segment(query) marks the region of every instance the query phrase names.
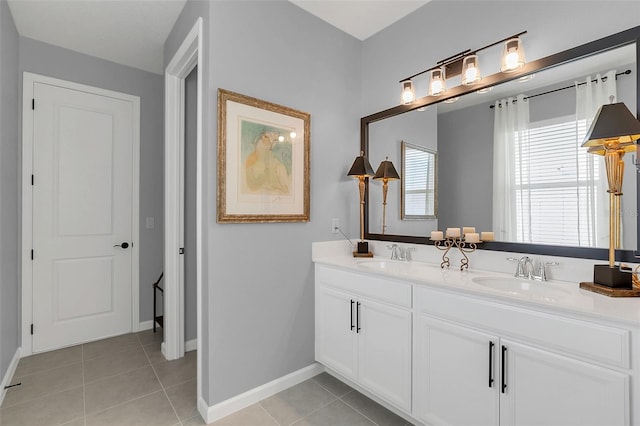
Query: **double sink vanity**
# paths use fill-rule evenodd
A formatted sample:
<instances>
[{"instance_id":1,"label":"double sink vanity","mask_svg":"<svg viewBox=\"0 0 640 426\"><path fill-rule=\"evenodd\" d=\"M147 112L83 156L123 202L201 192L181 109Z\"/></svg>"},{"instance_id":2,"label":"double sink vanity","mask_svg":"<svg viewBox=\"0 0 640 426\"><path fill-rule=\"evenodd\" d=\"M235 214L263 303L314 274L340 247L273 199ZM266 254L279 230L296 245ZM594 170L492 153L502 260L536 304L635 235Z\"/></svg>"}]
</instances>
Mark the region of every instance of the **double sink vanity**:
<instances>
[{"instance_id":1,"label":"double sink vanity","mask_svg":"<svg viewBox=\"0 0 640 426\"><path fill-rule=\"evenodd\" d=\"M353 258L341 242L314 243L315 283L315 357L331 374L361 390L407 419L427 425L619 425L640 424L640 306L637 299L615 299L581 290L576 281L537 281L498 272L472 270L441 269L437 262L390 260L388 252L370 259ZM420 248L424 252L437 250L429 246Z\"/></svg>"}]
</instances>

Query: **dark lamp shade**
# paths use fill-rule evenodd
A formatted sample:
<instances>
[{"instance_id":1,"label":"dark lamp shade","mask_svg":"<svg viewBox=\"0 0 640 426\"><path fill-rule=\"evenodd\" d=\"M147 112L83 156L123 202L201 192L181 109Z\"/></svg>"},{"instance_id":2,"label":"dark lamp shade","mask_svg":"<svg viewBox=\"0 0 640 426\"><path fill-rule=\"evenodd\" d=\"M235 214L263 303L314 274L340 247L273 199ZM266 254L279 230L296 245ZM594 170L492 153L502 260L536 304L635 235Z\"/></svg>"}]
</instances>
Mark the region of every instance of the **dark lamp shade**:
<instances>
[{"instance_id":1,"label":"dark lamp shade","mask_svg":"<svg viewBox=\"0 0 640 426\"><path fill-rule=\"evenodd\" d=\"M626 152L628 147L633 151L632 143L640 138L640 123L623 103L616 103L601 106L596 115L589 129L582 145L584 147L596 147L600 149L588 151L596 154L604 151L604 147L605 143L615 139Z\"/></svg>"},{"instance_id":2,"label":"dark lamp shade","mask_svg":"<svg viewBox=\"0 0 640 426\"><path fill-rule=\"evenodd\" d=\"M373 179L383 179L385 178L389 180L396 180L401 179L395 168L392 162L387 159L387 160L382 161L377 170Z\"/></svg>"},{"instance_id":3,"label":"dark lamp shade","mask_svg":"<svg viewBox=\"0 0 640 426\"><path fill-rule=\"evenodd\" d=\"M374 171L367 158L367 157L362 154L356 158L348 173L348 176L358 177L363 176L367 176L369 177L374 176Z\"/></svg>"}]
</instances>

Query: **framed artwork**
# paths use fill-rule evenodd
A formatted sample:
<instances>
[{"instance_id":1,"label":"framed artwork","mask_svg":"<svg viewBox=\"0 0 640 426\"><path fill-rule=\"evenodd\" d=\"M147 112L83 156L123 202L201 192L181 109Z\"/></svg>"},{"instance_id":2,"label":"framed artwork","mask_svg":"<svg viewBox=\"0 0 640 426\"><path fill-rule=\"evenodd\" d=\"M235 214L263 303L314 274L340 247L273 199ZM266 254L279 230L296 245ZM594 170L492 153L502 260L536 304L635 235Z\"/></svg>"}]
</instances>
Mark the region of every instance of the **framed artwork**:
<instances>
[{"instance_id":1,"label":"framed artwork","mask_svg":"<svg viewBox=\"0 0 640 426\"><path fill-rule=\"evenodd\" d=\"M309 169L310 139L310 114L226 90L218 89L217 218L218 223L279 222L307 222L310 216L310 186Z\"/></svg>"}]
</instances>

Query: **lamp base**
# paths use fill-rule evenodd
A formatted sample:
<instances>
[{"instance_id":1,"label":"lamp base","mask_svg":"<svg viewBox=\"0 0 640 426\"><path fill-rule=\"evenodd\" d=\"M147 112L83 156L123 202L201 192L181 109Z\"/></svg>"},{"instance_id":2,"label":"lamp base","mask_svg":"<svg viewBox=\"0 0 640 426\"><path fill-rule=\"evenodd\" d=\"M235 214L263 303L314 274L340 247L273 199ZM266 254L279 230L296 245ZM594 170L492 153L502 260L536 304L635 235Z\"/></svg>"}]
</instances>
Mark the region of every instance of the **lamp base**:
<instances>
[{"instance_id":1,"label":"lamp base","mask_svg":"<svg viewBox=\"0 0 640 426\"><path fill-rule=\"evenodd\" d=\"M631 271L627 272L620 271L618 267L611 268L608 264L606 265L594 265L594 283L599 285L613 288L630 289L632 288L632 275Z\"/></svg>"},{"instance_id":2,"label":"lamp base","mask_svg":"<svg viewBox=\"0 0 640 426\"><path fill-rule=\"evenodd\" d=\"M363 241L357 243L357 251L354 251L353 254L354 257L373 257L373 253L369 252L368 243L369 242Z\"/></svg>"}]
</instances>

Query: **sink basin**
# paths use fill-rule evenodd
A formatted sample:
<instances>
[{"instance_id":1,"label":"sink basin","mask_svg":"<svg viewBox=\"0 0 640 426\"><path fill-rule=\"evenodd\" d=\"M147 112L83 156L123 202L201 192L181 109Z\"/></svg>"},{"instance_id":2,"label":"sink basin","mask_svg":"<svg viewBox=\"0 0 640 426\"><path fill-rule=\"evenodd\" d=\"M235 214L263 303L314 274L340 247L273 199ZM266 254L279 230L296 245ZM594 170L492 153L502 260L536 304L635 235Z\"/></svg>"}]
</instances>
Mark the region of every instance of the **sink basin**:
<instances>
[{"instance_id":1,"label":"sink basin","mask_svg":"<svg viewBox=\"0 0 640 426\"><path fill-rule=\"evenodd\" d=\"M504 293L516 296L521 296L541 300L553 301L558 299L570 297L571 293L569 290L561 288L556 284L552 284L545 282L536 281L513 277L476 277L471 280L477 284L486 288L495 290Z\"/></svg>"},{"instance_id":2,"label":"sink basin","mask_svg":"<svg viewBox=\"0 0 640 426\"><path fill-rule=\"evenodd\" d=\"M399 261L394 261L387 259L369 259L367 260L360 260L356 262L357 267L361 269L372 271L380 272L384 272L392 274L400 274L407 273L411 268L411 263L407 262Z\"/></svg>"}]
</instances>

